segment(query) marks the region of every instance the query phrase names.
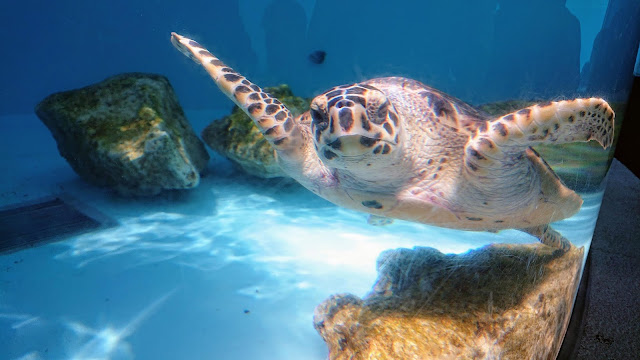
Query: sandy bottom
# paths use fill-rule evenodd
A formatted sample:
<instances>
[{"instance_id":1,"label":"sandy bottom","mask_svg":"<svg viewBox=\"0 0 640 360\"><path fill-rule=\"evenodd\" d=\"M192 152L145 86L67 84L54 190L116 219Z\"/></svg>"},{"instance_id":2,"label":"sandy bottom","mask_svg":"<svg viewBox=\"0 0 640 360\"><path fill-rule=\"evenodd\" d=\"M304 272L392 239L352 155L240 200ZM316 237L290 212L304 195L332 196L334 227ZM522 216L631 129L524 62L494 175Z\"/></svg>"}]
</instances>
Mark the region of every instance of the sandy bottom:
<instances>
[{"instance_id":1,"label":"sandy bottom","mask_svg":"<svg viewBox=\"0 0 640 360\"><path fill-rule=\"evenodd\" d=\"M384 228L367 225L365 215L336 207L297 186L285 186L281 182L250 179L236 174L224 160L214 157L199 187L187 192L166 194L153 199L123 199L83 183L59 155L51 135L34 115L0 117L0 167L4 175L0 187L0 207L57 194L69 196L115 220L119 226L70 238L44 246L0 256L0 359L324 359L328 351L312 324L313 309L331 294L347 292L363 297L376 281L376 259L383 250L401 247L430 246L446 253L461 253L493 242L530 243L536 239L516 231L503 231L497 234L464 232L398 221ZM590 195L577 216L554 226L578 246L589 245L602 195ZM198 134L210 120L229 110L186 113Z\"/></svg>"}]
</instances>

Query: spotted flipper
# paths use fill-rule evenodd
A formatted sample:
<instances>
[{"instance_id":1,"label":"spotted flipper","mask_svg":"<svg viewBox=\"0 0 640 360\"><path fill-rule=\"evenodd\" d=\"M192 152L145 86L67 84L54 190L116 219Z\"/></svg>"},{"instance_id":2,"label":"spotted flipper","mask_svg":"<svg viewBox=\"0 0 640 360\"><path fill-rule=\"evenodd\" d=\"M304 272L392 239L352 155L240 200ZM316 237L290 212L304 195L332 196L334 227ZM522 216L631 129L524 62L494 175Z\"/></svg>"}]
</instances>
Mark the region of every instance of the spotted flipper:
<instances>
[{"instance_id":1,"label":"spotted flipper","mask_svg":"<svg viewBox=\"0 0 640 360\"><path fill-rule=\"evenodd\" d=\"M476 133L465 149L465 163L468 169L474 172L481 170L489 170L506 156L520 153L527 147L545 143L562 143L596 141L605 149L612 145L614 136L614 113L610 106L604 100L597 98L568 100L531 106L503 116L479 126Z\"/></svg>"},{"instance_id":2,"label":"spotted flipper","mask_svg":"<svg viewBox=\"0 0 640 360\"><path fill-rule=\"evenodd\" d=\"M250 118L276 151L294 149L303 141L300 131L290 111L278 100L230 68L195 41L171 32L171 42L183 54L203 66L224 94L237 104Z\"/></svg>"},{"instance_id":3,"label":"spotted flipper","mask_svg":"<svg viewBox=\"0 0 640 360\"><path fill-rule=\"evenodd\" d=\"M614 133L614 112L604 100L596 98L588 98L534 105L506 115L479 125L465 147L463 175L467 180L460 193L468 197L479 196L484 199L492 199L493 209L501 209L507 215L516 198L523 199L523 203L514 205L519 207L528 206L530 210L527 216L527 221L532 227L521 230L537 237L545 244L566 250L571 243L547 224L572 216L579 210L583 200L573 191L565 186L553 171L531 146L542 144L557 144L595 140L605 149L612 145ZM486 213L486 209L478 208L473 212Z\"/></svg>"}]
</instances>

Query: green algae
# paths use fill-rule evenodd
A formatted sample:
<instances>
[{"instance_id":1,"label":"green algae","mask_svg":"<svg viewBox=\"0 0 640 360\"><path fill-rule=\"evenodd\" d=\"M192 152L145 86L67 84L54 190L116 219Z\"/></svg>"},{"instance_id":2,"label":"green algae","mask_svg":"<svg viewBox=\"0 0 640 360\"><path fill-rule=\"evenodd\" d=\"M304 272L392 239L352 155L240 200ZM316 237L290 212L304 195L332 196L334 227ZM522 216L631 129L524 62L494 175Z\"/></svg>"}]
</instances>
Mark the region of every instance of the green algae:
<instances>
[{"instance_id":1,"label":"green algae","mask_svg":"<svg viewBox=\"0 0 640 360\"><path fill-rule=\"evenodd\" d=\"M188 123L167 78L161 75L137 73L130 73L111 77L102 82L79 89L52 94L36 106L36 113L50 130L57 142L60 153L81 177L96 185L113 187L123 194L129 192L140 195L153 194L163 188L182 188L186 184L199 182L194 177L193 171L201 172L207 166L208 154ZM192 171L185 171L183 166L194 167ZM159 159L169 156L171 163Z\"/></svg>"}]
</instances>

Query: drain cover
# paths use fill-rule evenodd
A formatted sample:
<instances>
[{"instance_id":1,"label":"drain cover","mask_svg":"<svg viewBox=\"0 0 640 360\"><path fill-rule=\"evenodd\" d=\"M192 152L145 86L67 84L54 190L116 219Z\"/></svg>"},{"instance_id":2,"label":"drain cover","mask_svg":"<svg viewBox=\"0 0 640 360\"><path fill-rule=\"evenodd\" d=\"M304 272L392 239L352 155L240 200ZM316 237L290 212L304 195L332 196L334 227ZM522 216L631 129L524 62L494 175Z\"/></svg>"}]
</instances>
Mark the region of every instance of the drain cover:
<instances>
[{"instance_id":1,"label":"drain cover","mask_svg":"<svg viewBox=\"0 0 640 360\"><path fill-rule=\"evenodd\" d=\"M101 220L101 216L90 216L85 212L81 211L67 200L60 197L56 197L26 205L24 204L0 210L0 254L17 251L23 249L42 245L54 241L61 240L69 236L91 231L112 225L112 222L105 219Z\"/></svg>"}]
</instances>

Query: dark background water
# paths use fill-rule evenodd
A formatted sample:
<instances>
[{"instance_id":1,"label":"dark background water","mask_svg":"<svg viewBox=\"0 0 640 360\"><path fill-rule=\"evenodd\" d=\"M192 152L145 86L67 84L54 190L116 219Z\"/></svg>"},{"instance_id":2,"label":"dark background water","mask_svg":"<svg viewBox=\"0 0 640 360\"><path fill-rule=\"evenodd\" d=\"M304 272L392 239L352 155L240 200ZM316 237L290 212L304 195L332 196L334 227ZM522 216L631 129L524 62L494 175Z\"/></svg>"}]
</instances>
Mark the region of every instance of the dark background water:
<instances>
[{"instance_id":1,"label":"dark background water","mask_svg":"<svg viewBox=\"0 0 640 360\"><path fill-rule=\"evenodd\" d=\"M297 95L310 97L333 86L379 76L404 76L417 79L473 104L512 99L554 99L578 96L601 96L609 101L622 102L627 100L633 79L632 74L640 37L640 1L634 0L429 0L396 2L385 0L287 0L255 1L249 0L197 1L120 0L87 2L73 1L9 0L0 3L0 26L3 36L0 97L0 115L30 113L38 102L51 93L85 86L121 72L147 72L165 74L174 86L184 108L195 109L229 107L230 103L200 69L173 48L168 40L170 32L175 31L198 40L231 66L262 86L288 83ZM634 143L621 143L617 156L638 172L638 160L629 155ZM318 50L326 51L326 59L321 65L309 61L308 54ZM639 132L637 122L628 116L625 132Z\"/></svg>"},{"instance_id":2,"label":"dark background water","mask_svg":"<svg viewBox=\"0 0 640 360\"><path fill-rule=\"evenodd\" d=\"M169 43L169 32L176 31L197 39L225 61L263 86L288 82L299 95L310 96L335 85L383 75L399 75L416 78L474 104L513 98L547 98L570 97L577 93L624 99L629 89L640 30L640 2L633 0L611 0L608 5L606 0L546 0L488 0L406 1L401 3L385 0L336 1L280 0L257 2L248 0L192 1L123 0L84 2L69 0L46 2L39 0L9 1L0 3L0 25L3 34L0 105L0 114L31 112L36 103L49 93L84 86L117 73L133 71L161 73L169 77L186 109L228 106L227 102L204 76L204 72L187 62ZM314 50L326 50L326 61L321 65L312 64L306 56Z\"/></svg>"}]
</instances>

